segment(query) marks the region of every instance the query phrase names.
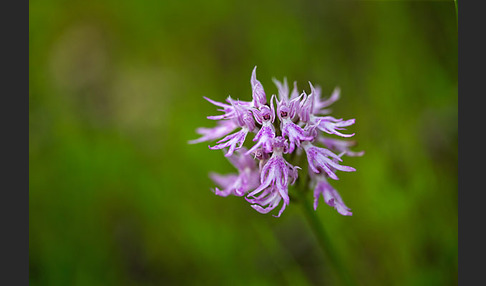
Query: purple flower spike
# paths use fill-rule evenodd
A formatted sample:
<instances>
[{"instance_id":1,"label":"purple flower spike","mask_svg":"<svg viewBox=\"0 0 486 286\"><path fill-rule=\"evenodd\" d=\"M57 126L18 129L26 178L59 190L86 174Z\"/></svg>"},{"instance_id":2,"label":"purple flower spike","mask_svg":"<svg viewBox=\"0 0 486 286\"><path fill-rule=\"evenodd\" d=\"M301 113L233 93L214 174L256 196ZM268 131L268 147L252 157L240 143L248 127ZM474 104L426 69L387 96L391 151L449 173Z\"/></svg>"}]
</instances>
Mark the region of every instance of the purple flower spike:
<instances>
[{"instance_id":1,"label":"purple flower spike","mask_svg":"<svg viewBox=\"0 0 486 286\"><path fill-rule=\"evenodd\" d=\"M215 194L221 196L225 197L229 195L242 196L252 189L256 188L259 184L259 171L256 163L251 156L244 155L242 150L238 154L234 154L227 159L237 168L239 173L238 175L234 174L222 175L215 173L210 173L210 178L219 186L224 189L222 190L215 188Z\"/></svg>"},{"instance_id":2,"label":"purple flower spike","mask_svg":"<svg viewBox=\"0 0 486 286\"><path fill-rule=\"evenodd\" d=\"M353 167L339 165L336 161L343 161L340 157L327 149L314 146L310 142L306 142L302 144L302 145L307 155L309 166L315 173L320 173L323 169L329 177L333 179L338 180L338 178L332 169L349 172L356 171Z\"/></svg>"},{"instance_id":3,"label":"purple flower spike","mask_svg":"<svg viewBox=\"0 0 486 286\"><path fill-rule=\"evenodd\" d=\"M352 156L362 156L364 152L354 152L350 150L355 142L328 138L328 134L351 138L354 134L342 134L345 128L355 123L355 119L345 120L327 116L331 110L327 108L339 99L340 91L337 87L329 98L322 100L320 87L309 82L310 92L308 96L305 91L299 94L296 81L290 94L287 79L283 77L283 82L273 79L278 91L278 96L273 93L268 104L262 84L256 79L256 65L251 74L252 101L235 100L228 96L223 103L204 97L208 101L216 106L222 114L208 117L208 119L219 120L215 128L199 128L195 131L202 137L188 142L193 143L216 140L215 146L209 146L210 150L225 149L225 155L238 171L237 173L222 175L210 172L211 177L218 187L213 191L220 196L244 196L256 211L265 214L271 212L281 204L279 212L275 216L279 217L290 203L289 187L295 184L299 177L298 170L302 169L294 163L301 162L306 155L309 167L305 176L310 176L310 183L315 186L315 209L317 205L317 200L322 195L327 204L336 208L341 215L351 215L350 211L344 204L340 196L327 182L328 177L338 181L335 171L353 172L354 168L341 165L343 155ZM243 146L247 137L250 132L255 134L252 142L248 142L248 149ZM325 148L314 146L314 142L322 144ZM288 154L289 161L283 158L284 154ZM278 116L279 124L274 121Z\"/></svg>"},{"instance_id":4,"label":"purple flower spike","mask_svg":"<svg viewBox=\"0 0 486 286\"><path fill-rule=\"evenodd\" d=\"M316 211L318 204L318 200L321 195L323 196L325 202L330 206L335 208L341 215L346 216L350 216L353 214L348 207L344 203L341 197L337 191L329 184L325 178L320 177L315 188L314 193L314 208Z\"/></svg>"},{"instance_id":5,"label":"purple flower spike","mask_svg":"<svg viewBox=\"0 0 486 286\"><path fill-rule=\"evenodd\" d=\"M256 67L257 69L256 65L253 70L251 78L252 94L254 106L258 108L259 107L266 104L267 102L266 95L263 88L262 84L256 78Z\"/></svg>"}]
</instances>

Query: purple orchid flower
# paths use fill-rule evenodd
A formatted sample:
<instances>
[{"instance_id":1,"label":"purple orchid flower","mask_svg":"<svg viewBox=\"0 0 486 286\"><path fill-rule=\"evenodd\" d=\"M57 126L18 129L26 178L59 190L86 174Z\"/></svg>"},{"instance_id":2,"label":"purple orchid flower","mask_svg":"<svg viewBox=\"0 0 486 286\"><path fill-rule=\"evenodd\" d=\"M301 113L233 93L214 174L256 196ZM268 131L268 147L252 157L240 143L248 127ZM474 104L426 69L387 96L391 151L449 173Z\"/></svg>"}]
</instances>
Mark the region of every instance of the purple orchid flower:
<instances>
[{"instance_id":1,"label":"purple orchid flower","mask_svg":"<svg viewBox=\"0 0 486 286\"><path fill-rule=\"evenodd\" d=\"M333 207L342 215L351 217L352 213L348 207L344 203L340 195L327 181L323 176L318 177L316 186L314 190L314 209L317 209L319 197L322 195L325 201L329 206Z\"/></svg>"},{"instance_id":2,"label":"purple orchid flower","mask_svg":"<svg viewBox=\"0 0 486 286\"><path fill-rule=\"evenodd\" d=\"M275 186L270 186L263 191L260 196L253 198L255 199L246 198L247 201L253 205L250 206L260 213L265 214L271 211L277 207L282 199L282 197L278 190ZM285 209L288 204L284 202L277 216L278 218Z\"/></svg>"},{"instance_id":3,"label":"purple orchid flower","mask_svg":"<svg viewBox=\"0 0 486 286\"><path fill-rule=\"evenodd\" d=\"M355 123L355 119L351 119L343 121L342 119L337 119L331 116L328 116L324 117L314 117L319 120L318 129L325 132L329 134L334 134L343 137L351 137L355 135L354 133L350 134L344 134L339 131L340 130L345 130L344 126L345 127L347 127Z\"/></svg>"},{"instance_id":4,"label":"purple orchid flower","mask_svg":"<svg viewBox=\"0 0 486 286\"><path fill-rule=\"evenodd\" d=\"M293 122L292 119L298 111L298 106L300 97L299 97L287 102L282 98L281 101L277 101L277 114L281 122L281 126L282 136L289 138L289 152L291 153L295 150L295 146L300 147L301 142L306 141L312 141L315 137L307 136L302 128L298 125Z\"/></svg>"},{"instance_id":5,"label":"purple orchid flower","mask_svg":"<svg viewBox=\"0 0 486 286\"><path fill-rule=\"evenodd\" d=\"M315 99L314 101L314 96L315 92L311 89L312 90L311 94L307 95L304 90L303 94L303 98L300 104L299 111L298 115L301 121L307 123L311 121L311 117L313 113L314 105Z\"/></svg>"},{"instance_id":6,"label":"purple orchid flower","mask_svg":"<svg viewBox=\"0 0 486 286\"><path fill-rule=\"evenodd\" d=\"M225 148L229 148L226 154L225 153L225 157L228 157L232 155L234 151L240 149L242 146L244 142L249 131L249 129L245 127L244 126L241 130L236 133L229 135L222 139L216 142L218 144L212 147L210 146L208 147L212 150L216 150Z\"/></svg>"},{"instance_id":7,"label":"purple orchid flower","mask_svg":"<svg viewBox=\"0 0 486 286\"><path fill-rule=\"evenodd\" d=\"M273 124L275 117L275 111L273 107L273 101L270 108L265 105L261 106L259 110L253 110L253 113L257 122L262 125L261 129L258 132L253 140L254 141L259 141L247 152L249 153L254 152L257 148L263 147L265 152L270 153L272 152L272 144L275 137L275 129Z\"/></svg>"},{"instance_id":8,"label":"purple orchid flower","mask_svg":"<svg viewBox=\"0 0 486 286\"><path fill-rule=\"evenodd\" d=\"M214 150L218 149L229 148L228 152L224 155L227 157L231 156L234 151L241 148L246 138L247 134L255 129L255 123L251 111L243 106L236 102L236 104L233 104L236 116L235 120L242 127L241 130L233 134L229 135L222 139L217 142L217 145L213 146L214 147L209 146L210 149Z\"/></svg>"},{"instance_id":9,"label":"purple orchid flower","mask_svg":"<svg viewBox=\"0 0 486 286\"><path fill-rule=\"evenodd\" d=\"M267 103L266 95L263 88L262 84L256 78L256 67L257 69L256 65L252 72L251 81L253 102L254 106L258 108L263 105Z\"/></svg>"},{"instance_id":10,"label":"purple orchid flower","mask_svg":"<svg viewBox=\"0 0 486 286\"><path fill-rule=\"evenodd\" d=\"M234 108L232 104L227 104L213 100L209 98L205 97L202 97L212 104L218 106L223 108L217 110L225 113L221 115L210 116L206 117L211 120L215 120L230 119L234 118L235 114ZM231 102L231 96L226 99L227 102Z\"/></svg>"},{"instance_id":11,"label":"purple orchid flower","mask_svg":"<svg viewBox=\"0 0 486 286\"><path fill-rule=\"evenodd\" d=\"M284 101L287 102L289 101L289 89L288 85L287 80L288 79L284 78L283 83L274 78L272 79L275 85L277 86L279 98Z\"/></svg>"},{"instance_id":12,"label":"purple orchid flower","mask_svg":"<svg viewBox=\"0 0 486 286\"><path fill-rule=\"evenodd\" d=\"M338 180L338 178L332 169L349 172L356 171L353 167L339 165L336 160L341 162L342 160L340 157L329 150L324 148L317 147L308 142L303 143L303 147L306 152L309 166L313 172L317 173L321 173L321 169L332 179Z\"/></svg>"},{"instance_id":13,"label":"purple orchid flower","mask_svg":"<svg viewBox=\"0 0 486 286\"><path fill-rule=\"evenodd\" d=\"M314 91L313 92L315 95L315 102L313 112L314 114L325 115L330 113L331 111L328 109L323 109L328 107L338 100L340 97L340 88L336 87L330 97L326 100L321 100L321 88L318 86L316 86Z\"/></svg>"},{"instance_id":14,"label":"purple orchid flower","mask_svg":"<svg viewBox=\"0 0 486 286\"><path fill-rule=\"evenodd\" d=\"M210 173L210 177L217 185L214 191L218 196L244 196L254 209L261 213L268 213L281 205L277 217L281 216L286 207L290 204L289 190L302 175L298 175L299 166L295 165L305 154L309 167L306 175L310 177L310 184L315 185L314 196L314 208L316 208L318 198L322 195L327 204L336 208L341 215L351 215L350 210L344 204L340 196L327 181L328 177L337 181L336 171L353 172L354 168L341 165L343 155L352 156L362 156L364 152L354 152L350 150L355 142L331 138L327 135L336 135L342 137L350 137L355 134L342 134L345 128L355 123L355 119L345 120L326 115L331 111L328 107L339 99L340 89L336 88L328 99L321 99L321 90L319 86L314 87L309 81L310 91L309 96L304 90L300 95L295 81L291 93L285 76L282 82L273 79L278 91L278 96L273 94L268 102L261 82L256 79L256 66L252 72L250 80L252 92L252 101L236 100L228 96L223 103L204 97L208 101L216 106L222 114L207 117L218 121L217 126L212 128L199 128L195 131L202 137L189 141L189 144L216 140L216 145L209 149L226 149L225 155L239 172L225 175ZM243 146L249 133L254 133L252 145L247 148ZM317 143L324 145L324 147L316 147ZM274 121L278 116L279 124Z\"/></svg>"},{"instance_id":15,"label":"purple orchid flower","mask_svg":"<svg viewBox=\"0 0 486 286\"><path fill-rule=\"evenodd\" d=\"M300 120L304 122L312 125L317 123L319 130L323 131L329 134L334 134L343 137L351 137L355 134L344 134L338 131L346 129L343 127L347 127L355 123L355 119L352 119L344 121L341 119L337 119L331 116L320 117L315 115L325 113L327 113L321 109L327 107L338 99L340 90L336 88L333 94L328 100L324 101L320 101L320 91L317 91L309 81L309 83L311 90L311 94L307 97L304 91L304 98L300 104L299 113Z\"/></svg>"},{"instance_id":16,"label":"purple orchid flower","mask_svg":"<svg viewBox=\"0 0 486 286\"><path fill-rule=\"evenodd\" d=\"M222 175L215 173L210 173L210 178L223 189L215 188L215 194L221 196L225 197L229 195L242 196L259 185L259 169L254 159L250 156L244 154L246 153L244 147L236 153L227 158L238 171L238 174L232 174Z\"/></svg>"},{"instance_id":17,"label":"purple orchid flower","mask_svg":"<svg viewBox=\"0 0 486 286\"><path fill-rule=\"evenodd\" d=\"M292 165L285 160L282 155L287 149L288 144L283 137L275 137L273 144L273 155L266 163L261 171L260 178L261 185L247 196L255 198L246 200L253 204L252 207L261 213L267 213L274 209L283 198L283 205L278 215L279 217L289 202L288 190L289 180L292 185L298 177L297 169L299 168ZM257 193L263 193L258 197L254 197ZM264 208L265 204L269 207Z\"/></svg>"},{"instance_id":18,"label":"purple orchid flower","mask_svg":"<svg viewBox=\"0 0 486 286\"><path fill-rule=\"evenodd\" d=\"M297 88L297 82L294 81L293 85L293 89L290 96L290 100L297 98L300 95Z\"/></svg>"}]
</instances>

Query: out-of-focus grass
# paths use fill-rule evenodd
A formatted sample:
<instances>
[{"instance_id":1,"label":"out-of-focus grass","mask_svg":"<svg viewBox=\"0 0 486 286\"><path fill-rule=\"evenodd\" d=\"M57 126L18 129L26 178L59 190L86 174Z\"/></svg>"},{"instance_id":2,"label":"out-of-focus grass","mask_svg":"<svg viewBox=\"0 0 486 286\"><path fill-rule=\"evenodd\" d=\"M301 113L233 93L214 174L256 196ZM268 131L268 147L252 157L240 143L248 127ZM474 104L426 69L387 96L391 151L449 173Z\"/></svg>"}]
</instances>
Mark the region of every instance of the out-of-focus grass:
<instances>
[{"instance_id":1,"label":"out-of-focus grass","mask_svg":"<svg viewBox=\"0 0 486 286\"><path fill-rule=\"evenodd\" d=\"M360 158L347 158L345 163L357 168L356 173L342 173L334 185L355 215L342 217L321 201L317 213L334 240L336 249L361 285L457 285L457 33L453 2L333 2L325 3L280 1L230 4L226 1L30 1L30 68L29 75L30 95L30 181L29 216L30 280L32 285L185 285L308 285L338 282L328 266L297 204L291 204L279 219L257 213L241 198L220 198L211 193L212 183L207 176L208 171L231 172L231 166L219 152L208 150L206 144L188 145L187 140L196 138L195 128L215 124L204 117L218 112L202 96L222 100L228 95L243 99L250 99L250 72L258 64L258 77L268 94L276 93L271 77L298 80L299 88L308 90L306 81L321 85L326 96L339 84L343 96L332 108L337 118L356 118L356 124L350 129L366 154Z\"/></svg>"}]
</instances>

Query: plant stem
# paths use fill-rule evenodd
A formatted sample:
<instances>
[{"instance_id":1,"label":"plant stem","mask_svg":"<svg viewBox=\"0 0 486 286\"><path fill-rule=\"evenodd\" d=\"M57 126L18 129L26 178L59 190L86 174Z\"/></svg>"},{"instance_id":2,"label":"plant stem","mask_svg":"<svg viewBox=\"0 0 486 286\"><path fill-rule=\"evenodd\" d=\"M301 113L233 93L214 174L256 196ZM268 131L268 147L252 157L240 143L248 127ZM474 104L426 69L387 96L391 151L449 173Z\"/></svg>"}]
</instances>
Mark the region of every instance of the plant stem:
<instances>
[{"instance_id":1,"label":"plant stem","mask_svg":"<svg viewBox=\"0 0 486 286\"><path fill-rule=\"evenodd\" d=\"M305 192L298 190L297 192L306 217L314 232L318 241L324 252L327 256L328 260L335 270L340 277L344 285L352 286L356 285L349 273L340 260L332 244L330 239L307 197Z\"/></svg>"},{"instance_id":2,"label":"plant stem","mask_svg":"<svg viewBox=\"0 0 486 286\"><path fill-rule=\"evenodd\" d=\"M456 25L458 25L458 7L457 0L454 0L455 9L456 15Z\"/></svg>"}]
</instances>

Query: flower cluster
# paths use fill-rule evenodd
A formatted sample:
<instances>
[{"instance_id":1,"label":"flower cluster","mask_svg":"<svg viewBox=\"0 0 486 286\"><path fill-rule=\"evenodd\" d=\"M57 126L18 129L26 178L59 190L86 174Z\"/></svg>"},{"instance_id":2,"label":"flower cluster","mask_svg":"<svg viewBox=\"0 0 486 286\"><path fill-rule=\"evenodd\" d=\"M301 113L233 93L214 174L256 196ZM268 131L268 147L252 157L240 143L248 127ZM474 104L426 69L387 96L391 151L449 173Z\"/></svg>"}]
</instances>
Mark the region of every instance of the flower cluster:
<instances>
[{"instance_id":1,"label":"flower cluster","mask_svg":"<svg viewBox=\"0 0 486 286\"><path fill-rule=\"evenodd\" d=\"M334 207L341 215L352 215L337 191L329 184L328 179L338 180L336 171L353 172L354 168L340 164L343 156L361 156L365 152L354 152L350 149L356 142L332 138L325 135L335 135L346 138L355 135L342 133L349 126L355 123L355 119L344 120L329 116L330 112L329 106L339 99L340 91L337 87L328 99L321 98L321 90L318 86L314 87L309 81L310 93L299 93L295 81L291 92L285 77L283 81L273 80L278 90L278 96L272 95L269 103L262 84L256 79L256 66L251 74L252 101L243 101L229 97L224 104L204 97L209 102L219 107L222 114L206 117L212 120L217 120L217 126L213 128L200 128L195 131L202 136L188 143L197 143L219 139L214 146L209 146L211 150L223 149L226 156L238 171L237 174L222 175L211 172L210 177L219 187L214 190L217 195L224 196L232 195L245 197L254 209L261 213L267 213L273 210L283 201L277 216L278 218L289 203L289 185L293 185L297 180L300 167L293 165L291 161L298 162L305 152L308 164L310 182L314 189L314 209L316 209L321 195L328 205ZM250 132L255 134L253 138L254 145L248 149L243 146Z\"/></svg>"}]
</instances>

